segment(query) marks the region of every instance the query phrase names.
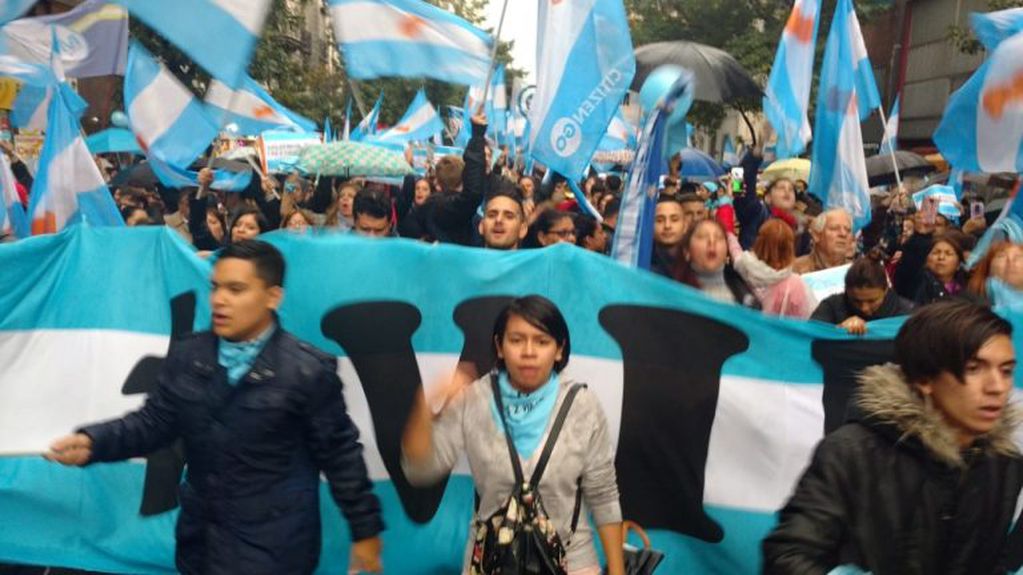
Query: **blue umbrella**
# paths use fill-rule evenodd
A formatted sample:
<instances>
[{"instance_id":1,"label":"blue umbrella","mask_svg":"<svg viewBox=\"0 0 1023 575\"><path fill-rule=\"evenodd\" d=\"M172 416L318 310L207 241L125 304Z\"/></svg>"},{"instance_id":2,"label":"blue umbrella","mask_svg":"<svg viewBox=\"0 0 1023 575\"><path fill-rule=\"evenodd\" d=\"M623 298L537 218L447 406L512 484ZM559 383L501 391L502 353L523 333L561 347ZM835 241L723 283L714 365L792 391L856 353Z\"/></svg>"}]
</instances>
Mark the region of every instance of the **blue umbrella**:
<instances>
[{"instance_id":1,"label":"blue umbrella","mask_svg":"<svg viewBox=\"0 0 1023 575\"><path fill-rule=\"evenodd\" d=\"M725 170L712 157L701 151L692 147L681 150L681 155L682 163L680 176L685 179L696 180L705 180L717 178L725 174Z\"/></svg>"},{"instance_id":2,"label":"blue umbrella","mask_svg":"<svg viewBox=\"0 0 1023 575\"><path fill-rule=\"evenodd\" d=\"M129 130L118 128L112 128L96 133L86 138L86 144L92 154L127 152L142 155L143 153L134 134Z\"/></svg>"}]
</instances>

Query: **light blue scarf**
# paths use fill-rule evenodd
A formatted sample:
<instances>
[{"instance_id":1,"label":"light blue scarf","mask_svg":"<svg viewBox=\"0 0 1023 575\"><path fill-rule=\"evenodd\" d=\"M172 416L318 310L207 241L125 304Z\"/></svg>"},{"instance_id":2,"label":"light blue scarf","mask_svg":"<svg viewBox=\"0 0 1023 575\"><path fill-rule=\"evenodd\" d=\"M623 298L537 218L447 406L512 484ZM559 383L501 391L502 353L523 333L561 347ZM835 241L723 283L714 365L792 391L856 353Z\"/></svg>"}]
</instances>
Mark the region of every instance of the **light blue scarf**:
<instances>
[{"instance_id":1,"label":"light blue scarf","mask_svg":"<svg viewBox=\"0 0 1023 575\"><path fill-rule=\"evenodd\" d=\"M501 371L498 378L498 385L511 437L518 453L522 458L529 459L538 446L545 431L558 397L559 381L557 374L553 370L548 381L531 393L523 393L513 388L506 372ZM503 429L496 402L492 398L491 411L498 429Z\"/></svg>"},{"instance_id":2,"label":"light blue scarf","mask_svg":"<svg viewBox=\"0 0 1023 575\"><path fill-rule=\"evenodd\" d=\"M232 342L222 338L219 339L218 354L218 363L227 370L229 383L233 386L238 384L242 377L250 370L253 363L265 346L276 329L275 323L254 339L240 342Z\"/></svg>"}]
</instances>

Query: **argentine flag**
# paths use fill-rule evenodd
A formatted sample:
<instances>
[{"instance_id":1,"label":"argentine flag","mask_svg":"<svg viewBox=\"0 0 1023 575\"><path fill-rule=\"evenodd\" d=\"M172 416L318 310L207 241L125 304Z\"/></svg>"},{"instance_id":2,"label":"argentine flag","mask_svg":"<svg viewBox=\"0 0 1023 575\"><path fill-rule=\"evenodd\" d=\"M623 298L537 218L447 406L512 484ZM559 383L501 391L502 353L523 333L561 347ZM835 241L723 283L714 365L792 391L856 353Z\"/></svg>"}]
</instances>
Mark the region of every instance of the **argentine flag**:
<instances>
[{"instance_id":1,"label":"argentine flag","mask_svg":"<svg viewBox=\"0 0 1023 575\"><path fill-rule=\"evenodd\" d=\"M826 208L844 208L852 215L854 231L862 229L871 219L868 178L865 164L860 121L880 105L880 100L856 16L850 0L839 0L827 41L819 88L812 156L814 160L810 176L809 191L819 198L824 198Z\"/></svg>"},{"instance_id":2,"label":"argentine flag","mask_svg":"<svg viewBox=\"0 0 1023 575\"><path fill-rule=\"evenodd\" d=\"M130 47L127 71L124 81L124 100L131 127L147 156L159 158L163 162L178 166L188 166L200 155L217 135L218 127L209 116L202 103L161 64L154 59L137 41Z\"/></svg>"},{"instance_id":3,"label":"argentine flag","mask_svg":"<svg viewBox=\"0 0 1023 575\"><path fill-rule=\"evenodd\" d=\"M781 159L797 156L803 152L812 136L808 115L808 108L819 24L820 8L819 0L796 0L782 35L766 87L763 108L767 118L777 133L776 158Z\"/></svg>"},{"instance_id":4,"label":"argentine flag","mask_svg":"<svg viewBox=\"0 0 1023 575\"><path fill-rule=\"evenodd\" d=\"M730 134L727 134L723 140L722 163L727 167L739 165L739 160L737 152Z\"/></svg>"},{"instance_id":5,"label":"argentine flag","mask_svg":"<svg viewBox=\"0 0 1023 575\"><path fill-rule=\"evenodd\" d=\"M447 82L466 85L484 82L488 74L493 41L491 37L458 16L420 0L328 0L332 21L340 52L344 55L346 71L350 77L360 80L388 77L430 78Z\"/></svg>"},{"instance_id":6,"label":"argentine flag","mask_svg":"<svg viewBox=\"0 0 1023 575\"><path fill-rule=\"evenodd\" d=\"M897 96L895 103L886 122L883 139L879 152L883 154L889 154L898 149L897 143L900 114L900 97Z\"/></svg>"},{"instance_id":7,"label":"argentine flag","mask_svg":"<svg viewBox=\"0 0 1023 575\"><path fill-rule=\"evenodd\" d=\"M79 119L86 106L84 101L64 82L55 89L49 108L47 132L30 196L29 214L32 234L55 233L69 224L85 221L92 225L123 225L123 221L106 184L82 137Z\"/></svg>"},{"instance_id":8,"label":"argentine flag","mask_svg":"<svg viewBox=\"0 0 1023 575\"><path fill-rule=\"evenodd\" d=\"M381 134L368 138L369 143L401 143L426 140L443 131L443 123L435 108L428 100L424 90L420 89L404 115L398 123Z\"/></svg>"},{"instance_id":9,"label":"argentine flag","mask_svg":"<svg viewBox=\"0 0 1023 575\"><path fill-rule=\"evenodd\" d=\"M370 113L365 116L350 134L352 141L360 141L369 136L377 134L377 128L383 97L383 92L381 92Z\"/></svg>"},{"instance_id":10,"label":"argentine flag","mask_svg":"<svg viewBox=\"0 0 1023 575\"><path fill-rule=\"evenodd\" d=\"M177 189L192 187L198 187L198 172L176 167L165 163L154 157L149 157L148 161L153 172L164 186ZM250 169L242 172L231 172L226 170L216 169L214 173L214 179L210 187L215 190L238 192L246 189L249 185L254 174Z\"/></svg>"},{"instance_id":11,"label":"argentine flag","mask_svg":"<svg viewBox=\"0 0 1023 575\"><path fill-rule=\"evenodd\" d=\"M1013 9L987 14L971 14L971 25L990 56L962 87L952 95L943 117L934 135L935 144L949 163L959 169L974 172L1023 172L1023 97L1017 87L1023 82L1023 9Z\"/></svg>"},{"instance_id":12,"label":"argentine flag","mask_svg":"<svg viewBox=\"0 0 1023 575\"><path fill-rule=\"evenodd\" d=\"M563 0L559 2L540 3L537 72L537 89L530 112L532 127L530 145L532 157L570 179L581 178L608 126L618 109L635 73L635 61L628 22L622 0Z\"/></svg>"},{"instance_id":13,"label":"argentine flag","mask_svg":"<svg viewBox=\"0 0 1023 575\"><path fill-rule=\"evenodd\" d=\"M194 61L214 77L231 86L239 86L243 80L253 52L262 33L264 22L271 5L271 0L183 0L165 1L143 0L116 0L128 9L131 15L137 17L178 47Z\"/></svg>"},{"instance_id":14,"label":"argentine flag","mask_svg":"<svg viewBox=\"0 0 1023 575\"><path fill-rule=\"evenodd\" d=\"M234 123L238 125L241 135L257 135L268 130L281 130L297 132L316 132L315 123L291 111L274 100L258 82L246 75L242 80L239 88L235 89L216 79L211 82L204 99L212 118L220 119L219 125Z\"/></svg>"}]
</instances>

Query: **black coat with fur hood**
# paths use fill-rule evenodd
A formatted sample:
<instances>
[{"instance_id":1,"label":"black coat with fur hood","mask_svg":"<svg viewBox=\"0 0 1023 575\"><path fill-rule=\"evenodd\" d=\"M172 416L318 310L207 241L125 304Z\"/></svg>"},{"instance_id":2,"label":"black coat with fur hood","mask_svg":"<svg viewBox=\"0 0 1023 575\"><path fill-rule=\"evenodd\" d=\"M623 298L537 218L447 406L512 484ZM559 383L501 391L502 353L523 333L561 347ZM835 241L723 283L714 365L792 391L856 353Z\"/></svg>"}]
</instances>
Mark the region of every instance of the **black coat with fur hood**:
<instances>
[{"instance_id":1,"label":"black coat with fur hood","mask_svg":"<svg viewBox=\"0 0 1023 575\"><path fill-rule=\"evenodd\" d=\"M778 525L763 543L765 574L824 574L841 565L854 565L875 575L952 574L1003 574L1012 566L1005 550L1023 477L1023 468L1011 436L1019 418L1013 408L1007 408L998 427L965 450L959 449L954 431L944 422L941 415L909 387L897 365L869 367L864 373L857 401L863 420L845 425L823 439L788 503L781 512Z\"/></svg>"}]
</instances>

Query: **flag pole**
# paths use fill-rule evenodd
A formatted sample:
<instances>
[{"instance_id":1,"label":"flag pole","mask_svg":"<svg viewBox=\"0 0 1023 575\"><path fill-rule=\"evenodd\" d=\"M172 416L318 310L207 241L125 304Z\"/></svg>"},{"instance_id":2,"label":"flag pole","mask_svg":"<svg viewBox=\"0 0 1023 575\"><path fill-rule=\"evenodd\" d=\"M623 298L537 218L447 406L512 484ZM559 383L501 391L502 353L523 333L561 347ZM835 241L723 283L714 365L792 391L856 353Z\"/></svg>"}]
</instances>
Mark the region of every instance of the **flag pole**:
<instances>
[{"instance_id":1,"label":"flag pole","mask_svg":"<svg viewBox=\"0 0 1023 575\"><path fill-rule=\"evenodd\" d=\"M504 0L498 26L494 40L494 45L491 54L490 63L481 101L480 107L485 107L485 103L487 99L491 81L496 67L496 58L506 12L508 5L508 0ZM475 115L473 111L470 111L470 115Z\"/></svg>"},{"instance_id":2,"label":"flag pole","mask_svg":"<svg viewBox=\"0 0 1023 575\"><path fill-rule=\"evenodd\" d=\"M889 151L890 157L896 180L898 190L902 191L902 183L896 159L894 146L890 146ZM878 113L880 120L882 123L882 142L881 146L883 147L887 138L888 121L883 107L883 103L879 104Z\"/></svg>"}]
</instances>

